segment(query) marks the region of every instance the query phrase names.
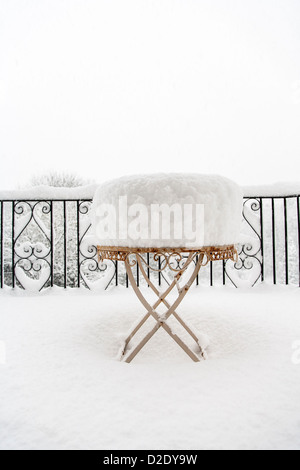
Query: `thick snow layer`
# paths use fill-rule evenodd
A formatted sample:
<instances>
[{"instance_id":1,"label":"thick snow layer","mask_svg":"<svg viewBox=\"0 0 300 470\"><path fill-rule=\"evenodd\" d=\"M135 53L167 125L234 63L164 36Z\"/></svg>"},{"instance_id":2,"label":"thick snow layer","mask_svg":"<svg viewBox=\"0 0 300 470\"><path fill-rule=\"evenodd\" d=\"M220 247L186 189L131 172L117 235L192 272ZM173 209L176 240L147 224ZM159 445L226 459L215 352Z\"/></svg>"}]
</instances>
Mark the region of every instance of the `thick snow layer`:
<instances>
[{"instance_id":1,"label":"thick snow layer","mask_svg":"<svg viewBox=\"0 0 300 470\"><path fill-rule=\"evenodd\" d=\"M95 194L92 209L92 221L96 237L99 221L97 214L97 208L107 204L115 208L117 216L117 222L120 226L129 228L136 216L129 215L129 210L119 210L121 200L125 197L128 208L134 204L140 204L147 208L149 225L148 236L135 239L126 231L127 236L115 238L108 233L106 238L99 239L99 244L106 246L153 247L189 247L194 246L184 236L180 240L174 230L177 225L177 221L167 216L162 218L162 228L166 225L170 226L170 237L165 238L162 232L157 238L152 238L150 229L152 218L150 207L154 204L161 205L165 204L170 207L174 204L178 204L184 214L184 207L189 204L195 208L197 204L204 206L204 220L196 220L195 211L193 215L193 221L198 230L204 229L204 238L201 245L225 245L239 242L239 238L242 215L242 191L239 186L230 180L216 175L182 174L162 174L134 175L128 176L106 182L99 187ZM102 218L102 224L106 224L106 219Z\"/></svg>"},{"instance_id":2,"label":"thick snow layer","mask_svg":"<svg viewBox=\"0 0 300 470\"><path fill-rule=\"evenodd\" d=\"M119 363L116 358L124 335L144 311L131 289L117 288L100 295L80 290L49 290L37 295L8 291L0 293L0 437L0 449L300 449L300 289L262 285L255 289L193 288L179 309L182 316L211 339L207 361L194 364L161 329L151 340L131 364Z\"/></svg>"}]
</instances>

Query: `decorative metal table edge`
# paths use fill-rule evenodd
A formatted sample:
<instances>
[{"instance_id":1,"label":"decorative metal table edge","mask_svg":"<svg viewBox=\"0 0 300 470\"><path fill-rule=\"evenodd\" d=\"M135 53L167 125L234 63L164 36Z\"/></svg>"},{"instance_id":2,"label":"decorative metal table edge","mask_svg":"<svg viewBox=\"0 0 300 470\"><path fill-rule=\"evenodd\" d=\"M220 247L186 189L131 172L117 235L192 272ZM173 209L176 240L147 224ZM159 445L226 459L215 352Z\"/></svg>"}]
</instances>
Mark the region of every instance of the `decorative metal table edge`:
<instances>
[{"instance_id":1,"label":"decorative metal table edge","mask_svg":"<svg viewBox=\"0 0 300 470\"><path fill-rule=\"evenodd\" d=\"M179 257L183 260L183 254L188 254L193 253L193 258L203 253L204 257L202 267L211 261L230 260L237 262L238 258L238 254L235 245L223 245L221 246L209 246L197 248L195 247L189 248L185 247L171 248L143 247L136 248L138 247L105 246L97 246L97 252L99 261L101 260L124 261L131 255L141 255L149 253L153 253L154 260L158 260L161 255L164 259L171 261L175 259L175 257ZM164 270L169 264L170 263L165 263Z\"/></svg>"}]
</instances>

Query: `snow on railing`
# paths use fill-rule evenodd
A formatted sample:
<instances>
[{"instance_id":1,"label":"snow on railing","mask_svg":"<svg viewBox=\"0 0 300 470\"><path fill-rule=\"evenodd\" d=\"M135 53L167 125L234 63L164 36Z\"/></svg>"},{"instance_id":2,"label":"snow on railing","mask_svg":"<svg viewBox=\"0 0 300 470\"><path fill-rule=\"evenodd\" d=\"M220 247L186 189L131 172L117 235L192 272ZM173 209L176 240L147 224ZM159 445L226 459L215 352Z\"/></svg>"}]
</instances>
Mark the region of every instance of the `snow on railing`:
<instances>
[{"instance_id":1,"label":"snow on railing","mask_svg":"<svg viewBox=\"0 0 300 470\"><path fill-rule=\"evenodd\" d=\"M13 190L0 190L0 200L4 201L21 200L92 200L98 184L92 184L90 185L72 188L67 188L51 187L43 185L25 189ZM277 182L277 183L266 185L261 185L243 186L243 189L245 197L275 197L296 196L300 194L300 182Z\"/></svg>"},{"instance_id":2,"label":"snow on railing","mask_svg":"<svg viewBox=\"0 0 300 470\"><path fill-rule=\"evenodd\" d=\"M64 188L45 186L44 185L33 187L26 189L12 190L0 191L0 200L4 201L29 200L88 200L93 199L94 194L98 185L95 184L85 186L72 188Z\"/></svg>"},{"instance_id":3,"label":"snow on railing","mask_svg":"<svg viewBox=\"0 0 300 470\"><path fill-rule=\"evenodd\" d=\"M41 187L25 190L0 192L0 286L18 287L34 291L53 286L70 287L84 286L90 289L104 289L111 285L128 285L128 280L122 263L112 262L98 263L96 249L89 241L90 223L89 212L96 185L79 188L57 188ZM252 286L264 280L269 282L300 285L300 214L299 210L300 184L289 184L279 183L275 185L244 188L244 217L239 249L239 260L236 264L231 261L210 263L197 277L197 284L215 285ZM168 282L168 278L157 274L157 284Z\"/></svg>"}]
</instances>

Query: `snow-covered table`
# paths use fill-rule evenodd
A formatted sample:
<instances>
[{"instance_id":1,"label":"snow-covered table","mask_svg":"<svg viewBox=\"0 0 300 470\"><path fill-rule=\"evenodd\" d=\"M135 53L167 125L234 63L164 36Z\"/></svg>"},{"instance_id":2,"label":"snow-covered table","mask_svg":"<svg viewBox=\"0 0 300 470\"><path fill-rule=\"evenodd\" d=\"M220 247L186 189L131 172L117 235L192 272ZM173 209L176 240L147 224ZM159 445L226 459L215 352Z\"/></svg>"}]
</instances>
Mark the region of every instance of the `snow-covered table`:
<instances>
[{"instance_id":1,"label":"snow-covered table","mask_svg":"<svg viewBox=\"0 0 300 470\"><path fill-rule=\"evenodd\" d=\"M210 261L229 260L237 261L237 252L234 244L238 242L242 210L242 192L239 186L226 178L214 175L192 174L163 174L128 176L102 184L95 193L92 210L92 223L97 240L99 260L124 261L128 278L138 298L148 312L132 329L125 342L121 357L129 363L157 331L162 327L181 348L195 361L199 361L199 356L205 357L206 342L204 336L199 334L182 319L176 311L195 279L201 267L206 266ZM135 279L133 272L133 267L138 267L144 279L157 298L154 304L149 303ZM172 275L168 287L162 293L149 277L151 271L161 272L165 270ZM173 330L168 319L174 317L197 344L197 353ZM150 317L155 318L156 324L138 343L135 347L131 347L131 340ZM167 300L173 291L177 291L177 299L171 303ZM163 306L167 310L162 314L157 310ZM151 254L152 262L148 262Z\"/></svg>"},{"instance_id":2,"label":"snow-covered table","mask_svg":"<svg viewBox=\"0 0 300 470\"><path fill-rule=\"evenodd\" d=\"M122 356L127 363L131 362L138 353L158 330L162 327L170 336L190 357L195 362L199 361L199 354L191 349L189 345L174 332L166 321L173 315L195 342L203 359L207 358L204 350L207 346L205 337L197 332L183 320L176 310L184 298L194 281L201 267L207 265L210 261L229 260L237 261L237 252L233 244L227 246L205 247L192 249L186 248L132 248L108 246L98 246L98 256L100 261L107 259L115 261L124 261L128 278L138 298L145 308L147 312L141 320L134 326L124 342ZM174 274L173 280L164 292L160 292L151 280L149 275L149 271L161 272L168 268ZM157 301L151 305L147 300L137 283L132 270L137 264L147 284L157 296ZM138 343L127 355L131 340L151 316L156 320L156 324ZM180 285L180 280L189 267L194 267L187 281ZM174 289L177 289L177 298L171 305L166 298ZM159 262L158 268L154 268L145 255L153 253L153 259ZM162 303L166 308L165 314L158 313L157 309Z\"/></svg>"}]
</instances>

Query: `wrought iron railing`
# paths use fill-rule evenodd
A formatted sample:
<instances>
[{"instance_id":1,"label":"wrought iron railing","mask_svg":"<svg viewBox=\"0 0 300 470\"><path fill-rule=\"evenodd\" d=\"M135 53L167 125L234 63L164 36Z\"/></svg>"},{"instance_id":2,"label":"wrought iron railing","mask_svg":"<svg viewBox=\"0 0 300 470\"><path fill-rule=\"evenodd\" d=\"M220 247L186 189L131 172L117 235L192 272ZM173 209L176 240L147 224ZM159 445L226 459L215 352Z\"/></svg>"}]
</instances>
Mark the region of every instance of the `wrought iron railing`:
<instances>
[{"instance_id":1,"label":"wrought iron railing","mask_svg":"<svg viewBox=\"0 0 300 470\"><path fill-rule=\"evenodd\" d=\"M111 285L122 284L128 287L128 280L122 263L112 262L98 263L96 249L89 241L90 227L89 213L92 200L65 199L7 200L0 200L0 287L8 286L38 291L50 286L73 287L83 286L92 289L103 289ZM300 229L299 194L290 196L258 197L245 197L243 213L244 217L241 243L239 247L239 260L236 264L231 261L222 261L211 264L198 275L197 284L212 285L252 286L264 280L275 283L300 285ZM168 276L157 273L157 283L168 282ZM136 275L139 283L139 273L137 269Z\"/></svg>"}]
</instances>

